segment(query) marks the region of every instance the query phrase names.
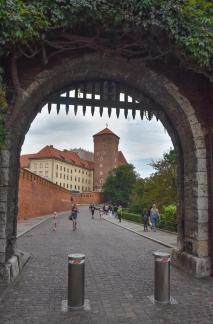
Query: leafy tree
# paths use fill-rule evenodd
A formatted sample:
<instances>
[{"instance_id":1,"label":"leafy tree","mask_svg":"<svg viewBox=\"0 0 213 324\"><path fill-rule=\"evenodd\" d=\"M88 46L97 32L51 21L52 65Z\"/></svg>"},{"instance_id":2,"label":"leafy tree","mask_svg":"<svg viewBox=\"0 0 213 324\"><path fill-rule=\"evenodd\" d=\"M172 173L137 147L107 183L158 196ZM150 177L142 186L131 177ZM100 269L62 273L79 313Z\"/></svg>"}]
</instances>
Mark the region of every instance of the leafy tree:
<instances>
[{"instance_id":1,"label":"leafy tree","mask_svg":"<svg viewBox=\"0 0 213 324\"><path fill-rule=\"evenodd\" d=\"M128 205L131 193L136 182L137 176L136 172L134 170L134 166L130 164L126 165L124 165L117 168L113 169L107 178L103 186L103 191L107 199L111 201L114 204L120 204L125 207Z\"/></svg>"},{"instance_id":2,"label":"leafy tree","mask_svg":"<svg viewBox=\"0 0 213 324\"><path fill-rule=\"evenodd\" d=\"M149 177L144 180L144 193L142 201L144 206L150 207L155 202L160 209L164 205L176 204L177 183L176 178L176 156L175 152L172 148L169 152L164 154L162 159L156 162L152 162L151 166L152 165L156 171L156 172Z\"/></svg>"},{"instance_id":3,"label":"leafy tree","mask_svg":"<svg viewBox=\"0 0 213 324\"><path fill-rule=\"evenodd\" d=\"M130 205L131 211L136 212L141 212L143 204L143 199L145 187L145 184L144 179L140 178L137 178L131 194L130 199Z\"/></svg>"}]
</instances>

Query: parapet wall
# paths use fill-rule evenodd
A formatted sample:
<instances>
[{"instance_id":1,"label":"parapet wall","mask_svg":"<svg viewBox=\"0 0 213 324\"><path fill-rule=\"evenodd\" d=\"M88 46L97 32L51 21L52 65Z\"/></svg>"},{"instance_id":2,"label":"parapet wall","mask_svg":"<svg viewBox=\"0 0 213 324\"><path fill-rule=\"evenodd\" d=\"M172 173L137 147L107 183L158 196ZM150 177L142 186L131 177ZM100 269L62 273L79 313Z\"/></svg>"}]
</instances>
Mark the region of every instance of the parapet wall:
<instances>
[{"instance_id":1,"label":"parapet wall","mask_svg":"<svg viewBox=\"0 0 213 324\"><path fill-rule=\"evenodd\" d=\"M93 203L97 204L102 202L103 200L102 194L98 192L84 193L71 193L70 191L63 188L25 169L21 168L20 172L19 185L19 193L18 206L19 210L18 215L18 219L24 219L50 214L56 211L65 211L70 209L71 203L71 199L78 204L88 204Z\"/></svg>"}]
</instances>

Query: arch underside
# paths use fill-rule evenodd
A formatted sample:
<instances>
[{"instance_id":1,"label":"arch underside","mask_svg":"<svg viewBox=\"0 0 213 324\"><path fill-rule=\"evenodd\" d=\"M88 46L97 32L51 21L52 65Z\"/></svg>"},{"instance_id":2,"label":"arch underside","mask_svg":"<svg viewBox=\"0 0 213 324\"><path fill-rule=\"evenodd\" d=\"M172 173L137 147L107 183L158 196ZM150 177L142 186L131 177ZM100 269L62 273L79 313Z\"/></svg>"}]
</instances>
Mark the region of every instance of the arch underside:
<instances>
[{"instance_id":1,"label":"arch underside","mask_svg":"<svg viewBox=\"0 0 213 324\"><path fill-rule=\"evenodd\" d=\"M24 138L33 120L42 107L47 104L50 112L52 103L56 105L57 113L63 104L68 114L69 109L73 108L76 114L78 109L83 109L83 114L89 106L93 115L97 106L101 114L106 106L110 117L112 109L116 109L116 113L118 117L122 109L126 118L130 109L133 119L137 109L142 117L151 118L153 114L161 120L171 137L178 156L178 194L177 201L178 241L177 248L173 252L173 263L198 277L210 275L211 268L209 248L208 225L208 192L206 154L206 146L202 128L193 108L187 98L183 97L176 86L163 76L154 72L145 66L127 62L116 59L103 57L96 54L91 54L78 58L67 58L58 65L46 69L37 76L23 92L22 96L11 108L11 113L7 122L7 141L5 149L1 151L1 167L5 175L2 184L5 188L4 215L4 224L0 226L5 227L4 248L0 252L3 256L0 260L2 269L15 250L17 205L17 189L19 169L19 155ZM124 100L120 100L120 93L124 93ZM87 94L91 95L88 99Z\"/></svg>"}]
</instances>

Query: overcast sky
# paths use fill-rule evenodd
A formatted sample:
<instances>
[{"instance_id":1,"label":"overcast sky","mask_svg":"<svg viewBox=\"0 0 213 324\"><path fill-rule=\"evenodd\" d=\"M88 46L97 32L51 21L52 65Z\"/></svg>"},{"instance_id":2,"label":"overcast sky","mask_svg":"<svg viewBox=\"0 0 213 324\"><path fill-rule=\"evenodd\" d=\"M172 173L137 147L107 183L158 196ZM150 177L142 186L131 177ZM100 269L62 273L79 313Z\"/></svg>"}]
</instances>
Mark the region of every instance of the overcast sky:
<instances>
[{"instance_id":1,"label":"overcast sky","mask_svg":"<svg viewBox=\"0 0 213 324\"><path fill-rule=\"evenodd\" d=\"M72 111L66 116L63 105L58 116L56 113L56 109L52 109L50 116L45 106L40 114L34 120L29 131L26 136L22 149L22 154L35 153L45 146L50 144L59 149L71 149L80 147L90 151L94 151L93 139L93 135L106 127L107 123L109 128L120 137L119 150L121 150L129 163L131 163L135 166L136 170L142 177L146 177L153 173L153 168L148 164L153 160L158 160L173 146L170 138L161 123L156 121L155 116L152 121L145 120L141 121L140 116L136 114L135 121L130 115L127 119L122 115L122 110L118 120L115 114L115 110L112 110L112 114L110 120L107 114L107 109L104 109L103 117L99 117L98 108L92 118L89 107L84 117L80 106L76 117Z\"/></svg>"}]
</instances>

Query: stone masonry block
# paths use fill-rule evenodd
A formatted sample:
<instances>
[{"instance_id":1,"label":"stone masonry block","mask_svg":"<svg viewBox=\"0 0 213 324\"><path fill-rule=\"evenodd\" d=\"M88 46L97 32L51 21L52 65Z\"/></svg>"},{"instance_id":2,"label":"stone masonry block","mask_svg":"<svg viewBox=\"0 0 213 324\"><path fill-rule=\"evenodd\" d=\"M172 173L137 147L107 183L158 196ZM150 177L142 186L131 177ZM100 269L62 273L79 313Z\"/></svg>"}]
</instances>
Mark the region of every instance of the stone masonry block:
<instances>
[{"instance_id":1,"label":"stone masonry block","mask_svg":"<svg viewBox=\"0 0 213 324\"><path fill-rule=\"evenodd\" d=\"M200 209L202 210L207 208L208 206L208 197L198 197L197 200L197 206L198 210Z\"/></svg>"},{"instance_id":2,"label":"stone masonry block","mask_svg":"<svg viewBox=\"0 0 213 324\"><path fill-rule=\"evenodd\" d=\"M10 159L10 151L5 149L4 149L0 151L0 163L1 167L8 167Z\"/></svg>"},{"instance_id":3,"label":"stone masonry block","mask_svg":"<svg viewBox=\"0 0 213 324\"><path fill-rule=\"evenodd\" d=\"M201 149L202 148L198 149L197 149L195 153L196 157L198 158L205 159L206 157L206 149L205 148Z\"/></svg>"},{"instance_id":4,"label":"stone masonry block","mask_svg":"<svg viewBox=\"0 0 213 324\"><path fill-rule=\"evenodd\" d=\"M16 249L14 255L17 256L19 264L19 266L20 272L22 270L24 266L28 261L30 257L30 254L17 249L17 251Z\"/></svg>"},{"instance_id":5,"label":"stone masonry block","mask_svg":"<svg viewBox=\"0 0 213 324\"><path fill-rule=\"evenodd\" d=\"M0 187L0 201L4 201L3 202L7 201L8 193L8 187L2 187L4 186Z\"/></svg>"},{"instance_id":6,"label":"stone masonry block","mask_svg":"<svg viewBox=\"0 0 213 324\"><path fill-rule=\"evenodd\" d=\"M207 170L206 159L202 159L201 158L197 159L197 168L198 172L205 172Z\"/></svg>"},{"instance_id":7,"label":"stone masonry block","mask_svg":"<svg viewBox=\"0 0 213 324\"><path fill-rule=\"evenodd\" d=\"M0 171L0 176L1 174L0 179L0 186L7 186L9 182L9 168L2 168L1 166Z\"/></svg>"},{"instance_id":8,"label":"stone masonry block","mask_svg":"<svg viewBox=\"0 0 213 324\"><path fill-rule=\"evenodd\" d=\"M4 224L0 224L0 239L6 239L6 235L7 237L6 232L6 225Z\"/></svg>"},{"instance_id":9,"label":"stone masonry block","mask_svg":"<svg viewBox=\"0 0 213 324\"><path fill-rule=\"evenodd\" d=\"M206 184L206 186L208 182L207 173L208 172L199 172L195 173L195 179L197 180L198 184Z\"/></svg>"},{"instance_id":10,"label":"stone masonry block","mask_svg":"<svg viewBox=\"0 0 213 324\"><path fill-rule=\"evenodd\" d=\"M6 224L7 219L7 215L6 212L0 212L0 225L2 225Z\"/></svg>"},{"instance_id":11,"label":"stone masonry block","mask_svg":"<svg viewBox=\"0 0 213 324\"><path fill-rule=\"evenodd\" d=\"M5 253L6 249L6 239L2 239L4 238L0 239L0 253Z\"/></svg>"},{"instance_id":12,"label":"stone masonry block","mask_svg":"<svg viewBox=\"0 0 213 324\"><path fill-rule=\"evenodd\" d=\"M8 260L7 264L11 265L10 272L11 277L10 280L13 281L16 279L20 272L18 258L16 255L14 255Z\"/></svg>"},{"instance_id":13,"label":"stone masonry block","mask_svg":"<svg viewBox=\"0 0 213 324\"><path fill-rule=\"evenodd\" d=\"M204 240L208 241L209 234L208 231L208 222L204 223L198 223L198 229L196 235L196 239L199 240Z\"/></svg>"},{"instance_id":14,"label":"stone masonry block","mask_svg":"<svg viewBox=\"0 0 213 324\"><path fill-rule=\"evenodd\" d=\"M1 202L0 200L0 214L7 213L7 202Z\"/></svg>"}]
</instances>

